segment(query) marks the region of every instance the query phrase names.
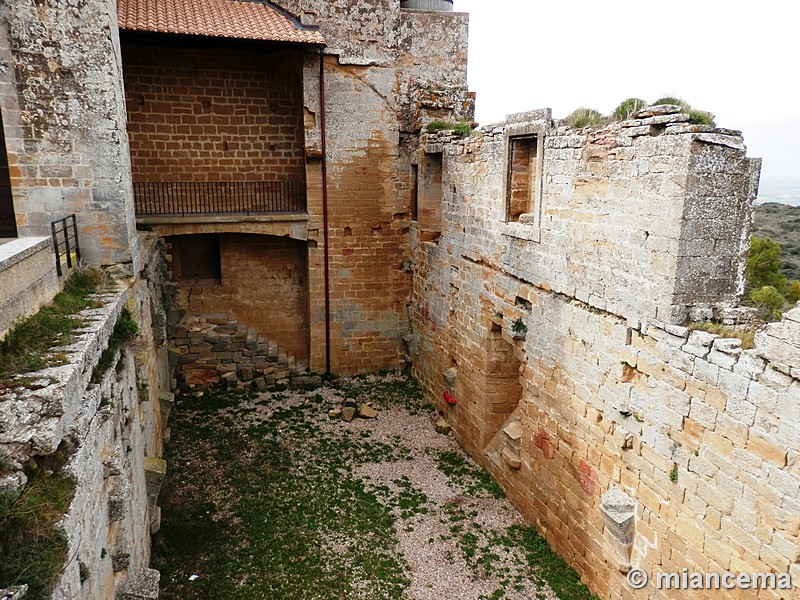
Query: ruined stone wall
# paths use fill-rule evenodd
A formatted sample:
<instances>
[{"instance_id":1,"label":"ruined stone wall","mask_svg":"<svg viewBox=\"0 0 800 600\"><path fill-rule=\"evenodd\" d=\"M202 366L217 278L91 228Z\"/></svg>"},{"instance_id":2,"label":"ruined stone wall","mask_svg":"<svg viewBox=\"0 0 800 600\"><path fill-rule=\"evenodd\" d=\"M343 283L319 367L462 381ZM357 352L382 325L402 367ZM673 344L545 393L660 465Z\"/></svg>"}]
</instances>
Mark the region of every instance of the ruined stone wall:
<instances>
[{"instance_id":1,"label":"ruined stone wall","mask_svg":"<svg viewBox=\"0 0 800 600\"><path fill-rule=\"evenodd\" d=\"M251 327L262 337L277 343L282 350L301 360L308 359L308 280L305 243L289 239L264 235L242 234L220 234L221 280L193 280L185 279L180 281L182 302L191 314L224 314L244 325Z\"/></svg>"},{"instance_id":2,"label":"ruined stone wall","mask_svg":"<svg viewBox=\"0 0 800 600\"><path fill-rule=\"evenodd\" d=\"M133 176L136 181L167 182L196 181L303 181L305 169L303 142L301 72L297 55L286 51L260 50L211 45L197 41L191 45L149 40L145 45L129 34L123 44L123 60Z\"/></svg>"},{"instance_id":3,"label":"ruined stone wall","mask_svg":"<svg viewBox=\"0 0 800 600\"><path fill-rule=\"evenodd\" d=\"M418 12L412 19L394 0L368 3L281 3L306 21L318 24L327 41L325 65L326 124L330 249L331 345L331 370L341 373L400 367L403 363L402 337L408 330L406 306L410 292L411 277L406 270L409 226L412 216L411 152L400 136L416 130L432 117L423 113L422 99L430 99L437 118L472 120L473 103L466 91L466 15ZM307 169L309 208L309 259L312 368L319 369L325 365L325 327L323 257L324 250L321 161L310 159ZM306 147L312 157L321 149L319 95L319 57L308 55L304 70ZM445 55L452 57L446 66Z\"/></svg>"},{"instance_id":4,"label":"ruined stone wall","mask_svg":"<svg viewBox=\"0 0 800 600\"><path fill-rule=\"evenodd\" d=\"M61 523L69 545L63 570L52 595L54 599L153 598L158 589L158 573L149 569L151 531L157 530L161 519L156 497L167 465L161 460L168 413L172 403L171 378L167 359L165 299L169 275L162 255L157 250L155 237L143 240L148 264L133 282L122 281L98 298L98 306L81 313L87 322L76 341L62 349L67 358L65 365L48 368L31 376L36 384L5 391L0 399L0 451L13 470L0 474L0 487L5 492L26 484L23 465L32 458L39 460L66 446L73 449L65 469L77 482L71 507ZM93 371L112 334L115 323L126 306L139 326L140 334L116 353L111 366L96 383L92 381Z\"/></svg>"},{"instance_id":5,"label":"ruined stone wall","mask_svg":"<svg viewBox=\"0 0 800 600\"><path fill-rule=\"evenodd\" d=\"M414 284L410 346L415 372L466 448L503 486L512 500L601 598L625 598L632 594L623 573L640 566L654 579L656 572L791 573L800 586L800 426L799 419L800 307L758 335L754 350L742 350L741 342L687 329L677 324L689 315L731 315L743 269L742 225L748 218L757 165L746 158L738 135L669 122L649 116L602 130L571 131L543 122L544 141L538 213L516 223L505 222L506 136L515 132L531 133L533 119L520 118L462 143L445 145L442 236L433 244L412 229ZM651 598L672 598L675 593L650 586L638 594ZM779 598L798 593L790 591L759 592L759 597ZM457 398L452 408L441 399L445 391ZM719 597L716 589L692 597ZM727 225L708 223L713 214Z\"/></svg>"},{"instance_id":6,"label":"ruined stone wall","mask_svg":"<svg viewBox=\"0 0 800 600\"><path fill-rule=\"evenodd\" d=\"M257 331L223 315L194 315L185 317L177 327L171 341L171 347L178 353L177 372L180 385L192 390L202 390L219 383L229 387L264 389L274 385L303 384L321 381L319 376L305 373L309 364L289 354L274 341L261 337Z\"/></svg>"},{"instance_id":7,"label":"ruined stone wall","mask_svg":"<svg viewBox=\"0 0 800 600\"><path fill-rule=\"evenodd\" d=\"M0 95L19 236L48 235L51 220L76 212L85 260L95 264L133 263L132 272L139 269L130 181L130 171L115 3L108 0L92 0L67 6L62 3L13 0L0 5Z\"/></svg>"}]
</instances>

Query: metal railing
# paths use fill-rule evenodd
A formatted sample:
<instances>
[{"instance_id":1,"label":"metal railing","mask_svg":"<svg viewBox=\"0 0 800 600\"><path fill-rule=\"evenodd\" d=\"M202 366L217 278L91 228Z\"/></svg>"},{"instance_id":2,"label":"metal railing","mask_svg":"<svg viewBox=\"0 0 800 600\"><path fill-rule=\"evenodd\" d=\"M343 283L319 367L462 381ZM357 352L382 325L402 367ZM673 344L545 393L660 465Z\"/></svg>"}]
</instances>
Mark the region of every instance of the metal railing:
<instances>
[{"instance_id":1,"label":"metal railing","mask_svg":"<svg viewBox=\"0 0 800 600\"><path fill-rule=\"evenodd\" d=\"M57 275L62 276L64 271L62 267L62 258L68 270L78 265L81 257L75 214L72 214L62 219L51 222L51 228L56 261Z\"/></svg>"},{"instance_id":2,"label":"metal railing","mask_svg":"<svg viewBox=\"0 0 800 600\"><path fill-rule=\"evenodd\" d=\"M246 215L306 211L306 187L303 181L269 181L265 182L133 182L134 190L135 208L137 216L154 216L163 215L180 216L210 214L242 214Z\"/></svg>"}]
</instances>

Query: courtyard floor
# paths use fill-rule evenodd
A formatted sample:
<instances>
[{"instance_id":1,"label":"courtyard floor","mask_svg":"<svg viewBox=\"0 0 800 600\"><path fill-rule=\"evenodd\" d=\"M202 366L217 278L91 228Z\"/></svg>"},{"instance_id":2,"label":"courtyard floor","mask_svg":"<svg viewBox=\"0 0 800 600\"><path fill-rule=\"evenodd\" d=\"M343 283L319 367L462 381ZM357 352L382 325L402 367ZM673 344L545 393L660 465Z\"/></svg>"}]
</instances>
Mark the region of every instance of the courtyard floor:
<instances>
[{"instance_id":1,"label":"courtyard floor","mask_svg":"<svg viewBox=\"0 0 800 600\"><path fill-rule=\"evenodd\" d=\"M169 473L162 492L162 528L154 540L153 566L161 571L161 598L180 600L219 598L249 600L373 599L446 600L513 599L550 599L575 600L592 598L577 576L545 543L503 496L502 490L468 458L451 436L435 433L432 409L424 404L416 382L402 374L349 378L309 391L237 392L208 391L203 398L179 397L170 419L172 437L168 450ZM346 399L370 403L379 413L377 419L356 419L349 423L328 414Z\"/></svg>"}]
</instances>

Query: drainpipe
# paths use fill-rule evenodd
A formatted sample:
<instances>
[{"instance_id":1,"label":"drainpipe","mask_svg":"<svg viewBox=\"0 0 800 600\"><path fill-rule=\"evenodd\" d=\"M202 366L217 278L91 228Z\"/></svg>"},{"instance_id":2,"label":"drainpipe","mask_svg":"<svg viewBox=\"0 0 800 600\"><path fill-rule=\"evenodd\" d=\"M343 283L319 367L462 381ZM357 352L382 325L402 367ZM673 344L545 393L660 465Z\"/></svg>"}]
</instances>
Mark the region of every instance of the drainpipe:
<instances>
[{"instance_id":1,"label":"drainpipe","mask_svg":"<svg viewBox=\"0 0 800 600\"><path fill-rule=\"evenodd\" d=\"M321 164L322 174L323 229L324 249L324 291L325 313L325 340L326 374L330 376L331 370L330 318L330 290L329 267L329 237L328 214L328 193L327 170L325 90L324 65L324 48L320 45L319 50L320 61L319 82L320 124L322 160Z\"/></svg>"}]
</instances>

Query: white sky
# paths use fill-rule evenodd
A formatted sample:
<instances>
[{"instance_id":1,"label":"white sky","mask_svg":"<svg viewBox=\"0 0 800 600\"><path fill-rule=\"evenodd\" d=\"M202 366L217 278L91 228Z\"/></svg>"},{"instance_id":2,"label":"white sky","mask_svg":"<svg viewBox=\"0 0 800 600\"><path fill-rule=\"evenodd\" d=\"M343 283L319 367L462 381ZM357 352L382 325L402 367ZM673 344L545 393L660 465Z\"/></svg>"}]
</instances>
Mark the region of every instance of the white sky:
<instances>
[{"instance_id":1,"label":"white sky","mask_svg":"<svg viewBox=\"0 0 800 600\"><path fill-rule=\"evenodd\" d=\"M623 99L633 96L651 101L666 95L681 97L697 109L712 111L719 126L743 130L749 156L764 158L761 181L800 180L800 3L790 0L672 0L668 2L634 2L626 0L455 0L455 11L470 13L469 88L477 93L477 119L482 125L500 121L509 113L547 107L560 119L582 105L609 114Z\"/></svg>"}]
</instances>

